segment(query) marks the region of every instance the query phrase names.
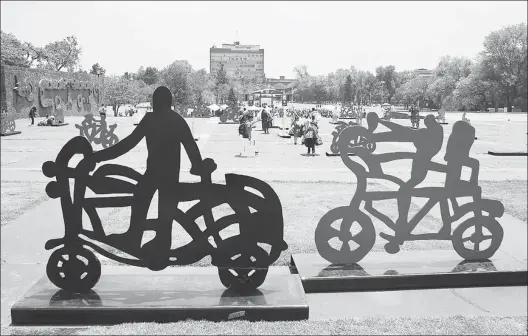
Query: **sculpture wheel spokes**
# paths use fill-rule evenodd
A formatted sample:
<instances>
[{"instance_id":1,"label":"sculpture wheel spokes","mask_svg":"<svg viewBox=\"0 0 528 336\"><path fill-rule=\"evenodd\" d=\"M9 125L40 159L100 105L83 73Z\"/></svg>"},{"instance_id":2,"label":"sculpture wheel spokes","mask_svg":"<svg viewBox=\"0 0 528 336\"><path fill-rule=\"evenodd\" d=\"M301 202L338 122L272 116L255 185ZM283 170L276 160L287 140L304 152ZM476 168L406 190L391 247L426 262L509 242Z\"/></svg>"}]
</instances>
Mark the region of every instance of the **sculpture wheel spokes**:
<instances>
[{"instance_id":1,"label":"sculpture wheel spokes","mask_svg":"<svg viewBox=\"0 0 528 336\"><path fill-rule=\"evenodd\" d=\"M319 254L324 258L334 264L349 264L358 262L373 248L376 238L375 229L370 218L359 209L348 206L334 208L324 215L319 222L315 234L315 241Z\"/></svg>"}]
</instances>

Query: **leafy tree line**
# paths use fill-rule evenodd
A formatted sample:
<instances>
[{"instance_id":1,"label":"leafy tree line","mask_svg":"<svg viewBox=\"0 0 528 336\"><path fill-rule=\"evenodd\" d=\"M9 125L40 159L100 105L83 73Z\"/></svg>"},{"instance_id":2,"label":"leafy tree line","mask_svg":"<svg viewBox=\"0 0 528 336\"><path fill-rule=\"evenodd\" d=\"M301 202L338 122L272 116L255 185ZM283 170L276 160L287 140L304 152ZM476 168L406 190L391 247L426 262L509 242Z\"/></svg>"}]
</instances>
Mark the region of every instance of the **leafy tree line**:
<instances>
[{"instance_id":1,"label":"leafy tree line","mask_svg":"<svg viewBox=\"0 0 528 336\"><path fill-rule=\"evenodd\" d=\"M295 100L302 102L331 103L340 102L352 104L377 103L385 102L404 105L416 104L448 110L484 110L488 108L507 107L510 112L512 106L519 107L524 111L528 111L527 102L528 93L527 80L527 23L522 23L505 27L486 36L483 45L483 49L473 60L463 57L443 56L433 72L433 77L418 76L415 71L407 71L398 72L393 65L377 67L374 74L368 71L357 70L353 65L350 69L339 69L325 76L310 76L305 65L294 67L295 81L287 87L295 89Z\"/></svg>"},{"instance_id":2,"label":"leafy tree line","mask_svg":"<svg viewBox=\"0 0 528 336\"><path fill-rule=\"evenodd\" d=\"M275 88L293 90L294 100L300 102L362 104L387 102L404 105L416 104L448 110L483 110L490 107L521 107L524 111L528 110L527 59L527 27L525 23L505 27L485 37L482 51L474 58L444 56L433 71L433 77L422 77L412 70L399 71L392 65L377 67L374 73L357 69L353 66L348 69L338 69L326 75L312 76L305 65L294 67L295 81L287 86L278 84ZM204 69L196 70L185 60L178 60L161 69L151 66L141 67L134 73L105 77L105 102L117 108L121 105L149 101L155 88L160 85L165 85L171 90L175 104L228 103L232 104L235 98L240 101L244 94L267 87L265 83L258 83L254 80L229 78L222 65L216 73L210 74ZM2 46L1 61L5 64L27 67L86 72L79 67L79 57L82 51L75 36L68 37L61 41L50 43L41 48L18 40L14 35L2 32L1 39ZM97 63L90 68L90 73L104 75L105 69Z\"/></svg>"}]
</instances>

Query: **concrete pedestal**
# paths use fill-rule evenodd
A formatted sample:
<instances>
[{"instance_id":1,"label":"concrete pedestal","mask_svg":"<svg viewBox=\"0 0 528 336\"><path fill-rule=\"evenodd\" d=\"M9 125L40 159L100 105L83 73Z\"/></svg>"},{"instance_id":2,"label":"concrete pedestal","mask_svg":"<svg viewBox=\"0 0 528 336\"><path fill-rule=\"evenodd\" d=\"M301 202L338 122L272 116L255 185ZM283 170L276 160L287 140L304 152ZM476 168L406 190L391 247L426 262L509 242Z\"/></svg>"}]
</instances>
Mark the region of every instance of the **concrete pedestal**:
<instances>
[{"instance_id":1,"label":"concrete pedestal","mask_svg":"<svg viewBox=\"0 0 528 336\"><path fill-rule=\"evenodd\" d=\"M244 293L239 293L226 289L220 282L218 275L208 274L190 275L183 273L179 275L104 275L92 291L86 294L74 294L59 290L45 276L11 308L12 324L17 326L28 325L97 325L139 322L174 322L188 319L222 321L241 319L255 321L261 320L270 321L299 320L308 319L309 309L299 277L295 275L269 275L263 285L257 290Z\"/></svg>"},{"instance_id":2,"label":"concrete pedestal","mask_svg":"<svg viewBox=\"0 0 528 336\"><path fill-rule=\"evenodd\" d=\"M527 266L502 252L497 252L492 260L485 260L477 262L464 261L453 251L438 251L406 251L393 255L381 252L371 252L360 263L345 265L332 265L317 254L293 254L292 259L292 266L301 278L306 293L349 291L372 291L440 288L475 287L506 286L527 286Z\"/></svg>"}]
</instances>

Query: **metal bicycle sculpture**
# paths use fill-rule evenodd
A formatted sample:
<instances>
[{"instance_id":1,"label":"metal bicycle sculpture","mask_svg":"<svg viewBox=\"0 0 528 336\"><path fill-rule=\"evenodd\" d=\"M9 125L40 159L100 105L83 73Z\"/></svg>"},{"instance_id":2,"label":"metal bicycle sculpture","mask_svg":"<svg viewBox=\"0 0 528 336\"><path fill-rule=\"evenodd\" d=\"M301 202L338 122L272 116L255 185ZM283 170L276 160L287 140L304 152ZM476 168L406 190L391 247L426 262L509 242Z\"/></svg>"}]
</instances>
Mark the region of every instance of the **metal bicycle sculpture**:
<instances>
[{"instance_id":1,"label":"metal bicycle sculpture","mask_svg":"<svg viewBox=\"0 0 528 336\"><path fill-rule=\"evenodd\" d=\"M217 166L211 158L203 160L185 119L171 110L172 96L169 90L163 86L157 88L153 95L153 113L147 113L132 133L114 146L95 152L85 138L78 136L67 142L53 161L44 162L42 169L45 176L57 179L46 186L46 193L52 198L60 198L65 228L64 237L47 241L46 250L56 249L51 255L47 265L47 276L56 287L75 292L86 292L95 286L101 276L101 265L93 250L117 262L158 271L170 265L189 265L211 255L213 265L217 266L221 282L228 288L246 289L259 287L265 280L269 267L288 246L283 240L283 220L281 203L273 189L263 181L247 176L226 173L226 185L212 183L211 175ZM107 235L97 212L98 208L114 208L131 207L130 227L126 233ZM113 164L104 164L92 173L97 163L112 160L133 149L145 137L148 151L147 169L143 175L129 167ZM202 177L199 183L179 183L181 144L185 149L192 163L191 174ZM176 249L172 248L172 222L177 221L193 239L190 243ZM159 195L158 219L146 219L150 203L157 190ZM234 214L214 219L212 209L225 203L234 210ZM199 201L185 212L178 208L178 202ZM153 239L142 245L143 235L148 229L157 233ZM82 154L83 158L74 169L68 166L75 154ZM226 237L221 233L225 229L230 232L233 226L238 226L239 235ZM88 215L92 230L85 229L82 222L83 209ZM207 228L202 231L196 221L203 217ZM70 193L70 179L74 180L74 191ZM87 197L86 193L89 188L96 197ZM270 250L266 250L261 244L268 245ZM115 253L116 249L128 256ZM260 195L250 191L255 189Z\"/></svg>"},{"instance_id":2,"label":"metal bicycle sculpture","mask_svg":"<svg viewBox=\"0 0 528 336\"><path fill-rule=\"evenodd\" d=\"M348 123L342 121L338 121L335 129L332 133L333 137L332 142L330 148L331 152L335 154L339 154L340 150L339 145L340 134L348 127L357 125L357 123L352 121ZM357 146L362 146L366 148L372 152L376 150L376 144L367 140L366 138L362 137L356 137L358 138L352 139L349 148Z\"/></svg>"},{"instance_id":3,"label":"metal bicycle sculpture","mask_svg":"<svg viewBox=\"0 0 528 336\"><path fill-rule=\"evenodd\" d=\"M379 233L380 237L386 239L385 251L392 254L397 253L404 242L416 240L450 240L455 251L465 260L482 260L491 258L498 249L503 239L503 228L496 219L504 214L504 206L498 200L482 199L482 188L478 185L479 161L468 156L474 141L475 129L465 121L459 121L454 124L447 144L445 158L446 164L436 163L431 160L441 149L444 135L442 126L438 124L433 115L428 115L425 119L426 128L417 130L379 119L376 113L369 113L367 117L369 129L359 126L347 127L339 136L340 155L343 162L357 177L357 189L349 205L332 209L321 218L315 232L315 241L319 254L333 264L350 264L358 262L364 258L373 247L376 239L376 231L368 213L377 218L394 231L394 235ZM350 147L350 142L361 136L371 143L382 142L412 142L416 148L416 152L401 152L374 154L366 148L361 146ZM440 205L442 228L436 233L412 234L413 230L436 204ZM413 162L410 180L406 182L395 176L388 175L382 170L381 163L410 158ZM394 222L387 216L373 207L373 201L397 199L399 218ZM392 182L399 186L399 191L366 191L368 179L380 179ZM445 173L445 184L440 187L417 187L425 178L428 171ZM408 220L411 197L425 197L429 200L412 219ZM461 180L462 167L470 167L472 172L469 181ZM346 152L352 152L365 163L368 169L348 156ZM473 197L472 202L461 205L456 200L460 197ZM336 237L342 242L341 248L334 248L329 241ZM379 123L386 127L391 131L374 133ZM351 228L356 222L361 228L358 234L352 235ZM471 215L452 231L452 225L467 215ZM334 229L331 225L337 221L341 221L339 229ZM357 248L351 249L350 241L357 243ZM364 202L364 209L359 208ZM448 203L453 209L452 214Z\"/></svg>"},{"instance_id":4,"label":"metal bicycle sculpture","mask_svg":"<svg viewBox=\"0 0 528 336\"><path fill-rule=\"evenodd\" d=\"M82 125L76 124L75 126L80 132L80 136L84 136L88 141L90 143L97 144L95 145L101 144L103 148L107 148L114 145L120 141L114 131L118 124L108 126L106 120L106 116L102 114L98 121L92 114L87 114L81 124Z\"/></svg>"},{"instance_id":5,"label":"metal bicycle sculpture","mask_svg":"<svg viewBox=\"0 0 528 336\"><path fill-rule=\"evenodd\" d=\"M15 116L13 113L9 113L6 111L2 111L0 117L0 131L1 135L14 133L16 131L16 127Z\"/></svg>"}]
</instances>

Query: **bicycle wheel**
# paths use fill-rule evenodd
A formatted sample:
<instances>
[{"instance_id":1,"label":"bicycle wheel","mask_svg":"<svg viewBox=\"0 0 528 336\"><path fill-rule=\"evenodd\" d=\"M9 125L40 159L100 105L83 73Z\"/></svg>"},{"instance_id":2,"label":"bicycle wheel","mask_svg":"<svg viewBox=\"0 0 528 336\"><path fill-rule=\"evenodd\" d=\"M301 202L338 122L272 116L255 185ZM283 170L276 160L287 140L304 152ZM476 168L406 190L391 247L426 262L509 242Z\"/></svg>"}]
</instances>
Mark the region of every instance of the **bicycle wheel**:
<instances>
[{"instance_id":1,"label":"bicycle wheel","mask_svg":"<svg viewBox=\"0 0 528 336\"><path fill-rule=\"evenodd\" d=\"M331 210L323 216L319 222L315 232L315 241L318 252L325 259L334 264L346 264L357 263L367 255L374 245L376 237L375 233L375 229L370 218L358 209L354 209L347 206L343 206ZM331 246L330 241L334 238L338 238L342 244L340 249L338 250ZM350 230L354 223L360 224L361 230L354 236ZM339 230L332 227L333 222L341 220ZM349 246L351 241L355 243L357 247L353 249Z\"/></svg>"},{"instance_id":2,"label":"bicycle wheel","mask_svg":"<svg viewBox=\"0 0 528 336\"><path fill-rule=\"evenodd\" d=\"M222 242L222 248L218 249L216 259L221 259L220 263L216 264L221 282L226 288L231 288L239 290L246 290L255 289L262 285L266 278L269 266L269 256L267 252L255 243L249 245L238 236L228 238Z\"/></svg>"},{"instance_id":3,"label":"bicycle wheel","mask_svg":"<svg viewBox=\"0 0 528 336\"><path fill-rule=\"evenodd\" d=\"M101 263L91 250L80 247L74 249L63 247L52 253L47 263L46 272L49 279L55 286L65 290L77 293L87 292L93 288L99 280L101 273Z\"/></svg>"},{"instance_id":4,"label":"bicycle wheel","mask_svg":"<svg viewBox=\"0 0 528 336\"><path fill-rule=\"evenodd\" d=\"M119 141L118 137L114 134L110 134L112 135L107 136L104 142L103 140L102 143L103 148L107 148L112 146L119 142Z\"/></svg>"},{"instance_id":5,"label":"bicycle wheel","mask_svg":"<svg viewBox=\"0 0 528 336\"><path fill-rule=\"evenodd\" d=\"M467 260L482 260L491 258L498 249L503 239L504 232L502 226L494 218L487 216L482 216L482 220L479 224L476 217L469 218L458 226L453 232L452 243L455 250L460 256ZM489 230L489 234L483 233L478 235L475 229L477 225L481 225L483 229ZM481 243L490 240L489 245L482 250ZM469 231L473 231L472 235Z\"/></svg>"}]
</instances>

